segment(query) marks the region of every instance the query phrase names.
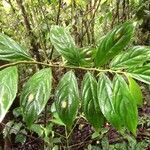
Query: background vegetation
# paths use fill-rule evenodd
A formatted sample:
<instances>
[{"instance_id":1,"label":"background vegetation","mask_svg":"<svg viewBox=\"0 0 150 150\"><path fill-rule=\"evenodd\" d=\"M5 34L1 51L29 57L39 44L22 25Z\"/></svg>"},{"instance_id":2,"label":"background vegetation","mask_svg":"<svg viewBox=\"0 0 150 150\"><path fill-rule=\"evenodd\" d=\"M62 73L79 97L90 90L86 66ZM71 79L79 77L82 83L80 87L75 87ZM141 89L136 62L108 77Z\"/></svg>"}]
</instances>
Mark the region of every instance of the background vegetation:
<instances>
[{"instance_id":1,"label":"background vegetation","mask_svg":"<svg viewBox=\"0 0 150 150\"><path fill-rule=\"evenodd\" d=\"M0 3L0 32L12 38L25 48L26 48L31 55L36 61L56 65L61 65L67 63L56 50L57 49L54 45L51 36L53 26L56 25L63 27L71 33L77 47L88 51L96 48L107 33L117 26L127 21L136 21L137 25L134 35L131 39L130 45L142 45L149 46L150 42L150 5L149 0L2 0ZM43 68L42 64L34 65L28 64L30 65L19 65L20 72L18 93L13 104L0 126L0 148L7 150L15 148L18 149L87 149L101 149L105 150L110 149L149 149L150 142L149 140L150 136L149 132L150 128L150 120L149 116L150 112L150 87L139 81L139 83L143 93L143 104L139 109L139 116L137 138L130 134L126 135L120 135L110 124L106 123L100 135L94 131L84 117L78 118L70 135L66 139L65 130L62 123L54 112L53 104L54 100L54 95L51 96L44 110L40 115L37 122L32 128L28 129L19 114L19 109L16 108L19 106L19 99L20 93L24 84L28 79L31 76L39 70ZM69 69L65 68L52 68L53 76L53 84L52 93L55 90L61 77ZM78 77L78 82L80 85L84 72L83 71L77 69L75 73ZM3 61L0 61L0 66L7 64L7 60ZM89 60L90 52L86 56ZM107 68L107 64L104 64L103 68ZM92 66L84 65L88 67Z\"/></svg>"}]
</instances>

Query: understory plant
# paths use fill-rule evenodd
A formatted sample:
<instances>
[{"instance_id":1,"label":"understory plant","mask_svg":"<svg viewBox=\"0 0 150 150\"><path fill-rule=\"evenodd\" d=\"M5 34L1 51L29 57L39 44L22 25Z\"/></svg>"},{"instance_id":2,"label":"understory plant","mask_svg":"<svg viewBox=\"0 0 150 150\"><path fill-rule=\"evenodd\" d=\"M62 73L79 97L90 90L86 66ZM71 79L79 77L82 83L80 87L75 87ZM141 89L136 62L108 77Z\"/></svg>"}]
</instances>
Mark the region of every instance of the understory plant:
<instances>
[{"instance_id":1,"label":"understory plant","mask_svg":"<svg viewBox=\"0 0 150 150\"><path fill-rule=\"evenodd\" d=\"M61 55L63 61L58 63L49 61L39 62L32 57L28 51L2 32L0 35L0 61L6 61L4 65L0 66L0 121L1 123L8 112L16 97L20 96L20 106L13 111L13 112L16 117L21 116L22 120L17 125L17 131L21 130L25 135L25 131L21 126L31 131L38 133L39 136L43 137L46 142L49 142L49 134L53 135L52 128L53 125L58 124L63 125L66 130L66 139L68 139L74 128L75 124L75 120L79 120L80 117L84 117L93 127L96 133L101 133L102 129L106 123L110 123L114 128L120 132L130 132L136 137L136 133L138 120L138 107L142 107L142 92L138 83L142 82L146 84L150 84L150 47L146 46L133 46L132 42L134 35L134 31L136 27L136 23L132 21L129 21L117 26L103 37L99 41L95 48L91 47L84 47L80 48L76 45L67 28L56 26L51 26L50 39L55 50ZM42 65L42 69L39 70L23 84L23 88L18 93L19 75L19 69L18 65ZM47 124L44 126L38 123L39 119L43 114L43 112L49 100L54 102L48 112L53 116L47 119ZM59 69L60 68L66 68L66 71L59 81L56 88L52 86L53 80L53 68ZM83 79L78 76L78 70L82 71ZM10 126L14 126L14 122L9 123ZM66 146L69 146L68 141Z\"/></svg>"}]
</instances>

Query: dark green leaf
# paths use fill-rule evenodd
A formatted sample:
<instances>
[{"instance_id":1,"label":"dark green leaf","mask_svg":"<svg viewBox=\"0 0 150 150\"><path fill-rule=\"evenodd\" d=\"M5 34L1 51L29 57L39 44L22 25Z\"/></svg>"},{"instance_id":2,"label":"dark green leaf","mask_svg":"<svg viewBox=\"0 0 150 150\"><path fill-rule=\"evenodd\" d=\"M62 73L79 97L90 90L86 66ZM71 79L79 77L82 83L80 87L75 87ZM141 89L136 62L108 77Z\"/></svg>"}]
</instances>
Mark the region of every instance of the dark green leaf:
<instances>
[{"instance_id":1,"label":"dark green leaf","mask_svg":"<svg viewBox=\"0 0 150 150\"><path fill-rule=\"evenodd\" d=\"M73 65L77 66L84 65L85 61L85 55L80 49L75 46L75 43L70 34L68 30L66 30L62 27L56 26L52 26L50 36L51 41L55 48L67 61L69 65Z\"/></svg>"},{"instance_id":2,"label":"dark green leaf","mask_svg":"<svg viewBox=\"0 0 150 150\"><path fill-rule=\"evenodd\" d=\"M51 69L49 68L45 68L47 69L43 69L36 73L29 79L25 85L21 94L20 100L20 104L22 108L23 116L24 120L27 124L30 127L33 122L34 121L36 120L38 116L44 108L46 104L50 97L51 90L52 78Z\"/></svg>"},{"instance_id":3,"label":"dark green leaf","mask_svg":"<svg viewBox=\"0 0 150 150\"><path fill-rule=\"evenodd\" d=\"M14 100L16 96L17 91L18 77L17 68L15 67L9 67L1 71L0 72L0 122L2 121L8 111Z\"/></svg>"},{"instance_id":4,"label":"dark green leaf","mask_svg":"<svg viewBox=\"0 0 150 150\"><path fill-rule=\"evenodd\" d=\"M120 129L122 124L122 121L119 115L116 111L114 107L115 103L114 105L115 102L113 98L113 87L112 83L108 77L104 74L101 74L99 79L98 84L97 90L98 96L99 106L103 114L106 118L115 128Z\"/></svg>"},{"instance_id":5,"label":"dark green leaf","mask_svg":"<svg viewBox=\"0 0 150 150\"><path fill-rule=\"evenodd\" d=\"M118 75L116 75L113 81L113 97L114 105L116 112L120 115L122 122L126 128L130 131L135 135L136 135L136 131L138 118L138 115L136 101L132 95L131 94L127 84L126 83L122 76Z\"/></svg>"},{"instance_id":6,"label":"dark green leaf","mask_svg":"<svg viewBox=\"0 0 150 150\"><path fill-rule=\"evenodd\" d=\"M58 113L59 117L65 125L70 129L76 116L79 104L79 96L77 80L73 72L71 71L69 71L62 77L58 85L56 92L55 104L57 113Z\"/></svg>"},{"instance_id":7,"label":"dark green leaf","mask_svg":"<svg viewBox=\"0 0 150 150\"><path fill-rule=\"evenodd\" d=\"M11 62L15 61L28 60L34 60L31 57L23 47L22 47L13 40L7 36L1 33L0 34L0 60L10 61Z\"/></svg>"},{"instance_id":8,"label":"dark green leaf","mask_svg":"<svg viewBox=\"0 0 150 150\"><path fill-rule=\"evenodd\" d=\"M88 72L84 77L83 81L82 82L82 103L83 111L85 115L85 116L89 122L97 131L100 130L104 122L104 118L102 114L98 104L97 89L97 82L95 78L91 75L92 74Z\"/></svg>"},{"instance_id":9,"label":"dark green leaf","mask_svg":"<svg viewBox=\"0 0 150 150\"><path fill-rule=\"evenodd\" d=\"M107 34L101 41L101 42L97 50L97 52L95 56L95 63L96 67L98 67L106 63L112 58L125 48L130 41L133 34L135 23L131 22L126 22L123 24L118 26Z\"/></svg>"},{"instance_id":10,"label":"dark green leaf","mask_svg":"<svg viewBox=\"0 0 150 150\"><path fill-rule=\"evenodd\" d=\"M125 51L115 57L112 61L110 65L111 68L120 69L131 68L131 67L133 68L134 67L143 65L143 63L149 60L150 60L150 48L145 46L136 46L131 48L127 51Z\"/></svg>"}]
</instances>

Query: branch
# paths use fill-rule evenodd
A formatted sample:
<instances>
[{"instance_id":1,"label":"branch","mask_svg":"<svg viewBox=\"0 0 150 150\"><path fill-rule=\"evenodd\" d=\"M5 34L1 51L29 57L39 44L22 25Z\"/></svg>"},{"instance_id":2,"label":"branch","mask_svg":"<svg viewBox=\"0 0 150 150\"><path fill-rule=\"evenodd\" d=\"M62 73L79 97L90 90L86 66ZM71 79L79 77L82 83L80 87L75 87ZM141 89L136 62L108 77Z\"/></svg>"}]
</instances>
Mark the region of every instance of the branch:
<instances>
[{"instance_id":1,"label":"branch","mask_svg":"<svg viewBox=\"0 0 150 150\"><path fill-rule=\"evenodd\" d=\"M94 9L93 15L90 21L89 21L88 26L90 26L91 24L94 20L96 13L97 12L101 2L101 0L98 1L97 7L96 6L97 1L96 0L94 6L93 6L95 8L95 10ZM85 31L81 36L80 38L82 40L87 31L87 29ZM95 7L96 7L96 8Z\"/></svg>"},{"instance_id":2,"label":"branch","mask_svg":"<svg viewBox=\"0 0 150 150\"><path fill-rule=\"evenodd\" d=\"M24 21L25 26L30 38L30 43L33 51L33 55L35 55L37 61L41 61L40 55L39 53L40 43L36 42L37 41L36 37L33 32L31 27L29 18L26 10L24 4L23 6L23 1L21 0L16 0L17 3L21 11ZM40 65L37 66L41 69L43 67Z\"/></svg>"},{"instance_id":3,"label":"branch","mask_svg":"<svg viewBox=\"0 0 150 150\"><path fill-rule=\"evenodd\" d=\"M119 70L117 71L109 69L103 69L93 68L89 68L77 66L69 66L61 65L51 64L53 63L49 64L41 62L33 61L17 61L19 62L15 62L7 64L0 66L0 69L3 69L7 67L14 66L22 64L33 64L42 65L48 67L61 68L72 69L76 69L88 71L104 72L116 73L125 74L127 73Z\"/></svg>"},{"instance_id":4,"label":"branch","mask_svg":"<svg viewBox=\"0 0 150 150\"><path fill-rule=\"evenodd\" d=\"M62 4L61 0L59 0L59 3L57 16L56 21L56 25L59 25L60 14L61 6L61 2Z\"/></svg>"}]
</instances>

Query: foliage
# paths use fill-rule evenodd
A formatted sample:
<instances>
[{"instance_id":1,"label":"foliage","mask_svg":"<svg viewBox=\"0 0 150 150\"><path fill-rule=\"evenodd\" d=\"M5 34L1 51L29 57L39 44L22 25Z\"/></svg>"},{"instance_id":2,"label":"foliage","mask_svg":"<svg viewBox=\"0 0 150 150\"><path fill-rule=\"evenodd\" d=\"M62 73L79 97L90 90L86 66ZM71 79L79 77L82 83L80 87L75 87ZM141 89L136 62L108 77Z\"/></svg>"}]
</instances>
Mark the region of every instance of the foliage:
<instances>
[{"instance_id":1,"label":"foliage","mask_svg":"<svg viewBox=\"0 0 150 150\"><path fill-rule=\"evenodd\" d=\"M40 113L41 113L45 106L50 96L51 88L52 77L51 73L51 69L49 68L45 69L43 69L38 72L31 77L24 86L20 98L20 106L22 109L22 113L24 120L27 124L30 127L37 118Z\"/></svg>"},{"instance_id":2,"label":"foliage","mask_svg":"<svg viewBox=\"0 0 150 150\"><path fill-rule=\"evenodd\" d=\"M74 120L75 120L79 104L79 97L78 86L76 78L73 72L71 71L69 72L67 72L61 79L58 85L56 92L56 99L55 103L56 107L56 110L60 118L65 125L69 128L71 128L72 125Z\"/></svg>"},{"instance_id":3,"label":"foliage","mask_svg":"<svg viewBox=\"0 0 150 150\"><path fill-rule=\"evenodd\" d=\"M2 120L3 120L5 116L12 104L16 96L17 92L18 77L17 68L15 67L9 67L1 71L0 72L0 76L1 80L0 87L0 122L2 122Z\"/></svg>"},{"instance_id":4,"label":"foliage","mask_svg":"<svg viewBox=\"0 0 150 150\"><path fill-rule=\"evenodd\" d=\"M26 51L25 49L24 49L13 40L7 36L1 33L0 36L0 58L1 60L10 61L26 60L30 60L31 59L29 55Z\"/></svg>"},{"instance_id":5,"label":"foliage","mask_svg":"<svg viewBox=\"0 0 150 150\"><path fill-rule=\"evenodd\" d=\"M139 83L150 84L150 47L145 45L138 45L136 37L139 21L139 8L136 12L136 8L140 5L139 1L120 2L100 0L87 2L79 0L67 1L63 0L55 1L34 1L26 0L6 1L0 4L9 6L8 10L2 6L2 14L5 19L0 18L0 25L2 24L0 36L0 72L0 123L6 127L3 130L3 136L6 140L11 134L15 134L15 141L24 144L28 136L32 139L32 132L42 139L47 147L51 149L54 148L59 149L58 145L65 140L66 144L64 148L69 149L70 139L73 132L77 124L80 124L80 119L83 118L93 127L94 133L91 138L99 138L101 141L101 149L109 149L114 148L135 149L143 146L137 144L135 140L131 139L129 135L137 136L138 116L138 108L143 106L143 99L141 87ZM107 140L102 138L108 130L107 124L111 125L128 140L129 146L122 144L109 145ZM61 127L65 130L61 135L54 131L57 126ZM13 114L14 118L8 121L9 113ZM87 149L98 149L90 144ZM12 104L18 103L18 96L21 99L15 108ZM7 18L10 22L10 26L7 30ZM142 13L146 6L141 5ZM126 12L131 8L131 14ZM21 15L17 13L19 8ZM19 40L21 44L15 42ZM126 133L129 136L125 137Z\"/></svg>"}]
</instances>

